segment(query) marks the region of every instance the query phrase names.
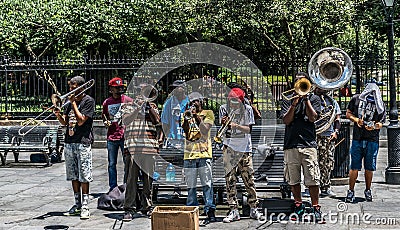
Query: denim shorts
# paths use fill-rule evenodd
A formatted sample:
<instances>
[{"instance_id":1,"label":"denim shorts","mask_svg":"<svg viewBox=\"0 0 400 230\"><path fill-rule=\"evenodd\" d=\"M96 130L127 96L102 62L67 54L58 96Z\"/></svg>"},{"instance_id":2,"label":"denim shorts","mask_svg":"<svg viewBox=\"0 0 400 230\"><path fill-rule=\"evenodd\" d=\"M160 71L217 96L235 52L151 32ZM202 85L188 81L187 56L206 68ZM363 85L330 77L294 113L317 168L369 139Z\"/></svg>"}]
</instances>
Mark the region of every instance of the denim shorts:
<instances>
[{"instance_id":1,"label":"denim shorts","mask_svg":"<svg viewBox=\"0 0 400 230\"><path fill-rule=\"evenodd\" d=\"M351 160L350 169L355 170L361 170L362 168L362 162L363 160L365 170L374 171L376 171L376 159L378 154L379 144L380 143L368 141L362 140L364 141L353 140L352 143L350 151L351 156Z\"/></svg>"}]
</instances>

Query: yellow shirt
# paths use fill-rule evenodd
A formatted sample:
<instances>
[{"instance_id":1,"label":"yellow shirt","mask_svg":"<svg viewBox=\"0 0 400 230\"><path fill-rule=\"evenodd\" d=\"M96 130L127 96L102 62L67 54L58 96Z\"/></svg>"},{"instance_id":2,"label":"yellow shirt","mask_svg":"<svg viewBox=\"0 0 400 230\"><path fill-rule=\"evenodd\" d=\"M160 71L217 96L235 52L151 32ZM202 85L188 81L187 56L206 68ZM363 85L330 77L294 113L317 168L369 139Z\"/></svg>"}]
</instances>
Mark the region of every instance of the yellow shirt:
<instances>
[{"instance_id":1,"label":"yellow shirt","mask_svg":"<svg viewBox=\"0 0 400 230\"><path fill-rule=\"evenodd\" d=\"M185 143L184 158L186 160L204 158L212 158L212 146L210 134L210 129L207 134L206 136L200 136L202 137L198 140L194 141L189 141L185 139ZM197 115L204 117L203 118L203 123L207 124L211 124L211 126L214 124L215 118L212 110L203 110L202 112Z\"/></svg>"}]
</instances>

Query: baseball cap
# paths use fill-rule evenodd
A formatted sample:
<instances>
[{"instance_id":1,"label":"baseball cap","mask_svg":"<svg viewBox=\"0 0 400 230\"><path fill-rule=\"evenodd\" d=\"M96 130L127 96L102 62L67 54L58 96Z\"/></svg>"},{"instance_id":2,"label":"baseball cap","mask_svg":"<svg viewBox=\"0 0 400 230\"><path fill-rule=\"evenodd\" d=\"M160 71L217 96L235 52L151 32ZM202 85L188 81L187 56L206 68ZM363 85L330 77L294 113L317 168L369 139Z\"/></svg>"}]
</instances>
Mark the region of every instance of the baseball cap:
<instances>
[{"instance_id":1,"label":"baseball cap","mask_svg":"<svg viewBox=\"0 0 400 230\"><path fill-rule=\"evenodd\" d=\"M172 84L171 86L174 87L185 87L186 85L185 80L175 80Z\"/></svg>"},{"instance_id":2,"label":"baseball cap","mask_svg":"<svg viewBox=\"0 0 400 230\"><path fill-rule=\"evenodd\" d=\"M245 95L243 91L239 88L235 88L231 89L231 90L228 95L228 99L236 98L240 100L242 102L244 101L244 97Z\"/></svg>"},{"instance_id":3,"label":"baseball cap","mask_svg":"<svg viewBox=\"0 0 400 230\"><path fill-rule=\"evenodd\" d=\"M115 77L116 78L112 78L109 82L109 86L117 87L118 86L124 86L123 84L123 80L121 78Z\"/></svg>"},{"instance_id":4,"label":"baseball cap","mask_svg":"<svg viewBox=\"0 0 400 230\"><path fill-rule=\"evenodd\" d=\"M193 92L188 95L190 103L191 102L192 102L196 100L200 100L201 101L205 98L198 92Z\"/></svg>"}]
</instances>

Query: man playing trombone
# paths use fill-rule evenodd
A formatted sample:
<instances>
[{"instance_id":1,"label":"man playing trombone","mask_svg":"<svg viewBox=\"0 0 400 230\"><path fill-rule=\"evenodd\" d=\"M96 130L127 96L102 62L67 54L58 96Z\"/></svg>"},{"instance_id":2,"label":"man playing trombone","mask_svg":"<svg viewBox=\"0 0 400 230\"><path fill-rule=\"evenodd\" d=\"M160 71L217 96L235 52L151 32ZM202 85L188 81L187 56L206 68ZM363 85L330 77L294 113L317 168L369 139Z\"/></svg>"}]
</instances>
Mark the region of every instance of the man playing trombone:
<instances>
[{"instance_id":1,"label":"man playing trombone","mask_svg":"<svg viewBox=\"0 0 400 230\"><path fill-rule=\"evenodd\" d=\"M290 186L295 200L295 217L301 217L305 212L305 206L302 202L301 191L301 170L303 167L304 179L304 183L309 189L316 223L322 221L322 216L319 203L319 192L320 172L318 164L315 122L321 109L321 103L318 96L306 93L302 96L295 94L289 99L283 99L281 107L281 116L285 125L284 152L284 168L285 178ZM295 86L297 81L302 82L308 82L308 91L312 88L308 74L303 72L298 72L295 77Z\"/></svg>"},{"instance_id":2,"label":"man playing trombone","mask_svg":"<svg viewBox=\"0 0 400 230\"><path fill-rule=\"evenodd\" d=\"M76 90L68 98L69 102L62 115L60 113L60 108L55 107L53 111L59 121L62 125L67 126L67 131L65 135L65 145L64 150L67 180L72 181L72 188L74 193L75 203L65 215L80 215L80 219L88 219L90 216L88 205L89 199L89 183L93 181L92 174L92 154L91 145L94 139L92 128L93 128L93 119L95 104L94 98L84 93L85 90L83 86L85 83L85 79L80 76L74 76L69 82L70 91Z\"/></svg>"},{"instance_id":3,"label":"man playing trombone","mask_svg":"<svg viewBox=\"0 0 400 230\"><path fill-rule=\"evenodd\" d=\"M335 141L336 141L338 136L341 125L340 122L340 117L341 111L339 106L337 102L331 97L326 93L329 91L317 87L314 91L315 95L319 96L321 101L321 114L320 118L316 122L316 126L321 127L326 126L325 130L317 131L318 159L321 177L320 182L321 197L335 197L336 195L331 189L331 180L330 176L334 166ZM333 119L332 123L329 119Z\"/></svg>"}]
</instances>

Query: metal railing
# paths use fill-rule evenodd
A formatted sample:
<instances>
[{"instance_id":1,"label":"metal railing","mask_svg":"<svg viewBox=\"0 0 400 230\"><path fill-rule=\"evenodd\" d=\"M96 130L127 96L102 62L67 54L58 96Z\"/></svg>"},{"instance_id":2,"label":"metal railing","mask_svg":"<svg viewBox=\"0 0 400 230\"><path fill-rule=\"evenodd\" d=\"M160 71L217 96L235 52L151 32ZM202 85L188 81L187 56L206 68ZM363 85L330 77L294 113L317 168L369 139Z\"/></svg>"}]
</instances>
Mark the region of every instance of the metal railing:
<instances>
[{"instance_id":1,"label":"metal railing","mask_svg":"<svg viewBox=\"0 0 400 230\"><path fill-rule=\"evenodd\" d=\"M142 58L118 57L114 58L94 57L87 57L75 60L61 60L50 58L45 58L38 60L33 60L26 58L18 58L5 56L0 56L0 118L17 119L23 119L35 116L51 105L50 96L58 90L62 95L68 92L68 79L77 75L81 75L88 79L95 79L95 86L89 89L87 93L94 97L96 104L96 118L100 118L102 101L109 96L107 82L113 77L118 76L122 78L128 83L141 77L135 76L136 72L146 60ZM255 104L261 112L264 118L275 118L280 109L281 92L291 88L292 75L299 71L307 71L307 57L293 61L283 60L275 60L259 65L257 69L247 70L248 74L244 76L237 76L233 71L209 64L193 64L181 67L168 73L157 82L156 86L160 93L156 102L161 107L170 92L168 86L176 79L183 79L187 80L202 79L201 89L207 90L207 86L212 85L216 82L226 85L231 82L238 82L243 85L251 87L254 94ZM369 59L367 60L353 60L353 64L359 67L361 83L361 92L366 82L376 81L381 89L384 102L389 106L388 67L387 60ZM345 90L341 89L335 90L334 95L344 112L352 94L356 93L356 73L354 72L348 86L350 94L344 95ZM218 114L218 105L227 96L222 94L217 96L216 103L209 102L207 106ZM396 64L396 72L397 92L399 92L399 72L400 64ZM49 77L54 83L54 87L48 82ZM253 74L261 70L262 75Z\"/></svg>"}]
</instances>

